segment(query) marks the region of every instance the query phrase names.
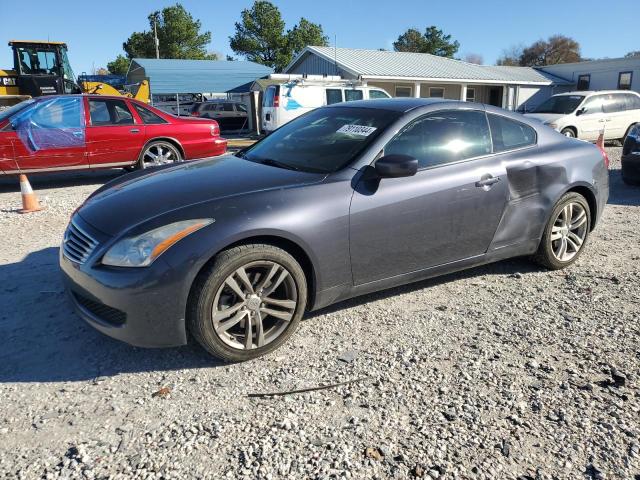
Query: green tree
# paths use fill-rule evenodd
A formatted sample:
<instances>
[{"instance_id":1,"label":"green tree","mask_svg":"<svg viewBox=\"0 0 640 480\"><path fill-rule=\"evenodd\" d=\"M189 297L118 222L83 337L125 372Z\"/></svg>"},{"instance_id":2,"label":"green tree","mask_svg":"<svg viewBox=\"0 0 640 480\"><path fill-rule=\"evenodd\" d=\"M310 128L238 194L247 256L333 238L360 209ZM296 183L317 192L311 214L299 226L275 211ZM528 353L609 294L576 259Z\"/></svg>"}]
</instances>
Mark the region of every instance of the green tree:
<instances>
[{"instance_id":1,"label":"green tree","mask_svg":"<svg viewBox=\"0 0 640 480\"><path fill-rule=\"evenodd\" d=\"M255 62L272 67L277 71L281 71L291 61L292 57L308 45L324 46L328 44L328 38L324 35L322 26L301 18L299 23L285 33L285 23L279 10L274 4L265 0L256 0L251 8L242 10L240 22L235 23L235 33L230 39L230 47L235 53Z\"/></svg>"},{"instance_id":2,"label":"green tree","mask_svg":"<svg viewBox=\"0 0 640 480\"><path fill-rule=\"evenodd\" d=\"M406 52L427 53L439 56L451 58L455 55L460 46L459 42L452 39L451 35L447 35L440 29L435 26L429 26L423 34L418 30L414 28L409 29L398 37L397 41L393 43L394 50L400 52Z\"/></svg>"},{"instance_id":3,"label":"green tree","mask_svg":"<svg viewBox=\"0 0 640 480\"><path fill-rule=\"evenodd\" d=\"M121 54L116 57L116 59L111 62L107 63L107 69L111 74L120 75L126 75L131 61Z\"/></svg>"},{"instance_id":4,"label":"green tree","mask_svg":"<svg viewBox=\"0 0 640 480\"><path fill-rule=\"evenodd\" d=\"M321 25L309 21L303 17L302 17L297 25L287 32L287 42L291 57L295 56L307 46L328 46L328 38L324 33Z\"/></svg>"},{"instance_id":5,"label":"green tree","mask_svg":"<svg viewBox=\"0 0 640 480\"><path fill-rule=\"evenodd\" d=\"M201 22L193 17L180 3L152 13L148 16L149 24L149 29L142 32L133 32L123 44L123 48L129 59L136 58L156 58L154 39L154 22L156 28L159 44L159 58L188 59L215 59L215 55L207 53L207 46L210 42L212 37L209 31L201 32Z\"/></svg>"}]
</instances>

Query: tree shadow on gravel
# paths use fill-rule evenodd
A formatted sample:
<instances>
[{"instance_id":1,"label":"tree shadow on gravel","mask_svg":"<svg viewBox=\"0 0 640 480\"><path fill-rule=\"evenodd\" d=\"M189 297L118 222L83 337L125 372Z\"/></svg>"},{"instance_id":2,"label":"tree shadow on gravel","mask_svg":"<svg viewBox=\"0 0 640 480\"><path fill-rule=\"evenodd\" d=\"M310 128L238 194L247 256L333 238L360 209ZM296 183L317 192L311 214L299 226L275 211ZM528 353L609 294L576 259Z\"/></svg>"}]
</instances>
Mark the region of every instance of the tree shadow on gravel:
<instances>
[{"instance_id":1,"label":"tree shadow on gravel","mask_svg":"<svg viewBox=\"0 0 640 480\"><path fill-rule=\"evenodd\" d=\"M344 309L353 307L376 301L382 300L399 295L413 292L460 280L489 275L502 275L523 274L544 271L546 270L526 258L522 257L502 261L468 269L393 288L372 293L349 299L313 312L307 315L304 319L310 319Z\"/></svg>"},{"instance_id":2,"label":"tree shadow on gravel","mask_svg":"<svg viewBox=\"0 0 640 480\"><path fill-rule=\"evenodd\" d=\"M103 170L70 172L28 174L28 179L34 190L43 189L72 187L86 185L103 184L126 173L124 169L107 169ZM0 193L7 192L20 192L20 186L17 175L12 175L5 177L0 177Z\"/></svg>"},{"instance_id":3,"label":"tree shadow on gravel","mask_svg":"<svg viewBox=\"0 0 640 480\"><path fill-rule=\"evenodd\" d=\"M619 169L609 170L609 183L610 193L608 203L612 205L633 206L640 206L640 186L633 186L625 184L622 179L621 170Z\"/></svg>"},{"instance_id":4,"label":"tree shadow on gravel","mask_svg":"<svg viewBox=\"0 0 640 480\"><path fill-rule=\"evenodd\" d=\"M145 349L134 347L112 339L98 332L84 322L74 311L64 291L62 277L58 263L58 248L50 247L30 254L16 264L0 265L0 337L2 341L0 352L0 383L17 382L60 382L89 380L104 376L114 376L122 373L178 370L183 369L216 367L222 365L197 345L168 349Z\"/></svg>"}]
</instances>

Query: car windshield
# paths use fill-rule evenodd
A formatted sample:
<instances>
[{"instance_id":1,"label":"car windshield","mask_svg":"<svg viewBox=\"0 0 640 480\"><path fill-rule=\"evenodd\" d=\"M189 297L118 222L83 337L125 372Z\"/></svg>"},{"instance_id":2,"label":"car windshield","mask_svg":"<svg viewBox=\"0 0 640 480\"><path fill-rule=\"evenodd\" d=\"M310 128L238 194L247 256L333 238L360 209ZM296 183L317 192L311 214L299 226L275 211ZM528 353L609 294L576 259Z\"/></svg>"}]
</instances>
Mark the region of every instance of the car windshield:
<instances>
[{"instance_id":1,"label":"car windshield","mask_svg":"<svg viewBox=\"0 0 640 480\"><path fill-rule=\"evenodd\" d=\"M314 110L286 124L252 147L238 154L241 158L282 168L319 173L331 173L348 165L389 125L399 117L401 113L368 108L327 107Z\"/></svg>"},{"instance_id":2,"label":"car windshield","mask_svg":"<svg viewBox=\"0 0 640 480\"><path fill-rule=\"evenodd\" d=\"M36 102L34 99L30 99L19 103L7 109L0 112L0 123L6 120L6 119L19 112Z\"/></svg>"},{"instance_id":3,"label":"car windshield","mask_svg":"<svg viewBox=\"0 0 640 480\"><path fill-rule=\"evenodd\" d=\"M578 95L562 95L558 96L552 96L535 109L532 113L569 114L576 110L577 107L581 104L585 97Z\"/></svg>"}]
</instances>

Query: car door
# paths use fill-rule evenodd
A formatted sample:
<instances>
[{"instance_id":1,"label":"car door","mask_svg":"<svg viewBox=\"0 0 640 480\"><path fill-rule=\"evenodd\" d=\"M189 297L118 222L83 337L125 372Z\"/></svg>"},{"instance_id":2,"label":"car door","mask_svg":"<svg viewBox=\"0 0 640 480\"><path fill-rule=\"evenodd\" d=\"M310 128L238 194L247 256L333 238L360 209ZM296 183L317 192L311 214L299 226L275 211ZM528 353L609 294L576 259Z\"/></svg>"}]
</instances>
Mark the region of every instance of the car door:
<instances>
[{"instance_id":1,"label":"car door","mask_svg":"<svg viewBox=\"0 0 640 480\"><path fill-rule=\"evenodd\" d=\"M577 121L577 125L580 131L579 138L590 141L595 141L598 137L600 133L605 127L607 120L607 116L603 110L603 103L605 99L604 95L595 95L587 98L578 110L579 114Z\"/></svg>"},{"instance_id":2,"label":"car door","mask_svg":"<svg viewBox=\"0 0 640 480\"><path fill-rule=\"evenodd\" d=\"M478 110L448 110L428 114L413 121L385 146L383 154L404 154L418 159L419 169L415 176L403 178L386 178L373 183L364 179L355 187L350 214L350 246L354 283L358 285L484 254L493 238L507 201L508 192L505 169L500 160L491 154L491 136L485 112Z\"/></svg>"},{"instance_id":3,"label":"car door","mask_svg":"<svg viewBox=\"0 0 640 480\"><path fill-rule=\"evenodd\" d=\"M13 134L11 139L17 169L21 171L74 169L87 167L86 150L84 108L83 98L79 96L66 96L47 99L35 103L33 107L18 115L13 124Z\"/></svg>"},{"instance_id":4,"label":"car door","mask_svg":"<svg viewBox=\"0 0 640 480\"><path fill-rule=\"evenodd\" d=\"M235 110L236 124L236 129L243 129L247 128L248 122L248 112L247 108L244 104L240 103L234 103Z\"/></svg>"},{"instance_id":5,"label":"car door","mask_svg":"<svg viewBox=\"0 0 640 480\"><path fill-rule=\"evenodd\" d=\"M126 100L109 98L87 97L89 116L89 124L86 129L88 160L90 167L94 168L107 167L114 167L131 164L137 161L145 141L145 126L135 119Z\"/></svg>"},{"instance_id":6,"label":"car door","mask_svg":"<svg viewBox=\"0 0 640 480\"><path fill-rule=\"evenodd\" d=\"M629 125L626 104L626 100L624 94L615 94L607 94L603 103L603 111L606 116L606 122L605 139L619 139L624 136Z\"/></svg>"}]
</instances>

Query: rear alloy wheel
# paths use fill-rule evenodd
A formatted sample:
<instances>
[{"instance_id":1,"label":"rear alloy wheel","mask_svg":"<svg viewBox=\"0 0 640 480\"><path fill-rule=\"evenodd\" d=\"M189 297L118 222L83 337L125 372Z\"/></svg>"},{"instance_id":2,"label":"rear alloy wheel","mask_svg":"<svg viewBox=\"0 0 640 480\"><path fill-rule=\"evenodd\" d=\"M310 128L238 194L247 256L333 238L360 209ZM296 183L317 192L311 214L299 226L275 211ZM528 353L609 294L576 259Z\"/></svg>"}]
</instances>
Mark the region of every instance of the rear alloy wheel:
<instances>
[{"instance_id":1,"label":"rear alloy wheel","mask_svg":"<svg viewBox=\"0 0 640 480\"><path fill-rule=\"evenodd\" d=\"M218 255L210 268L200 276L190 298L189 328L191 332L201 345L216 357L229 361L243 361L255 358L274 350L288 339L299 323L305 308L307 293L305 276L299 264L287 252L270 245L243 245L226 251Z\"/></svg>"},{"instance_id":2,"label":"rear alloy wheel","mask_svg":"<svg viewBox=\"0 0 640 480\"><path fill-rule=\"evenodd\" d=\"M161 166L182 161L182 155L176 146L170 142L162 141L154 141L146 146L141 155L139 162L139 168L143 169Z\"/></svg>"},{"instance_id":3,"label":"rear alloy wheel","mask_svg":"<svg viewBox=\"0 0 640 480\"><path fill-rule=\"evenodd\" d=\"M576 135L573 129L571 128L566 128L561 131L561 133L565 136L571 138L576 138Z\"/></svg>"},{"instance_id":4,"label":"rear alloy wheel","mask_svg":"<svg viewBox=\"0 0 640 480\"><path fill-rule=\"evenodd\" d=\"M537 253L535 257L536 261L546 267L554 270L563 268L575 262L584 248L591 227L591 215L588 203L582 195L573 192L565 195L557 204L546 227Z\"/></svg>"}]
</instances>

